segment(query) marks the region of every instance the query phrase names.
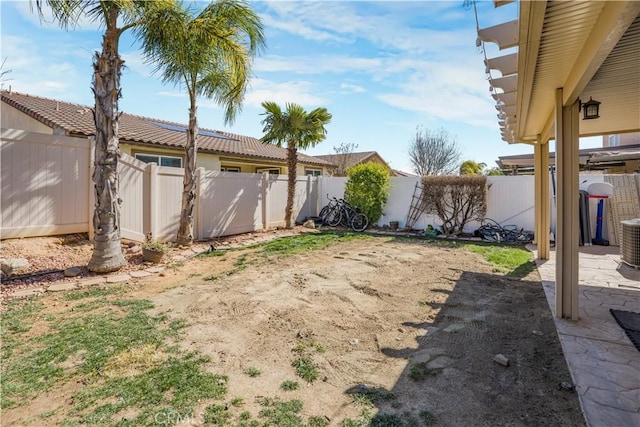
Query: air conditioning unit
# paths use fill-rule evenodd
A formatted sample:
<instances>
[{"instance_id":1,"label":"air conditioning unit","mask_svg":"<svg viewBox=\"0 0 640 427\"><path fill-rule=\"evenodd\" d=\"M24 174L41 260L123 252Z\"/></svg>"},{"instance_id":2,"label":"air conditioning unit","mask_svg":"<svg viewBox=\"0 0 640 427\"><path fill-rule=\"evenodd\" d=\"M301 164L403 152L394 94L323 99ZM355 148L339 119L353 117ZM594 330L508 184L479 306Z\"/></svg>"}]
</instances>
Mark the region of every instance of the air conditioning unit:
<instances>
[{"instance_id":1,"label":"air conditioning unit","mask_svg":"<svg viewBox=\"0 0 640 427\"><path fill-rule=\"evenodd\" d=\"M621 256L622 261L632 267L637 269L640 268L640 218L636 219L621 221L622 227L622 233Z\"/></svg>"}]
</instances>

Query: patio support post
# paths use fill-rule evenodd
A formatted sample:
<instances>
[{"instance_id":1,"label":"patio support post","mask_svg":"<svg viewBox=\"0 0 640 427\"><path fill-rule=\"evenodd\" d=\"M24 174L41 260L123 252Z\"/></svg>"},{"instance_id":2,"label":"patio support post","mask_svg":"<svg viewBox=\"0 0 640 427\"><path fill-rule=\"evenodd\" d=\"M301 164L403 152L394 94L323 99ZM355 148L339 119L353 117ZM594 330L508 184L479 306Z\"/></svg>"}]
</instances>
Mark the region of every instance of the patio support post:
<instances>
[{"instance_id":1,"label":"patio support post","mask_svg":"<svg viewBox=\"0 0 640 427\"><path fill-rule=\"evenodd\" d=\"M535 237L537 248L538 259L547 260L550 254L549 234L550 230L550 212L549 171L549 149L548 140L543 141L541 135L537 136L537 143L534 147L535 199Z\"/></svg>"},{"instance_id":2,"label":"patio support post","mask_svg":"<svg viewBox=\"0 0 640 427\"><path fill-rule=\"evenodd\" d=\"M539 244L542 239L541 232L541 208L542 210L541 201L541 185L540 180L541 172L540 163L541 149L539 139L534 146L534 223L535 221L534 230L534 242L538 247L538 253L539 251Z\"/></svg>"},{"instance_id":3,"label":"patio support post","mask_svg":"<svg viewBox=\"0 0 640 427\"><path fill-rule=\"evenodd\" d=\"M577 320L579 316L578 305L578 203L579 199L578 186L578 145L579 105L577 100L569 106L563 107L563 89L559 87L556 91L556 158L558 185L557 201L556 266L556 317Z\"/></svg>"}]
</instances>

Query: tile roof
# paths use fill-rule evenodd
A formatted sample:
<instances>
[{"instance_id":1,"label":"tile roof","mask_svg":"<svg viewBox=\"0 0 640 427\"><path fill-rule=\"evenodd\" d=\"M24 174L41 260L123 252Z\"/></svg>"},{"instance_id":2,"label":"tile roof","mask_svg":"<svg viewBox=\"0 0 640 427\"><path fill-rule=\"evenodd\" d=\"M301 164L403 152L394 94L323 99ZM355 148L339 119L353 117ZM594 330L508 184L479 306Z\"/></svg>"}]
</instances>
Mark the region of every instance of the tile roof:
<instances>
[{"instance_id":1,"label":"tile roof","mask_svg":"<svg viewBox=\"0 0 640 427\"><path fill-rule=\"evenodd\" d=\"M318 155L313 157L323 160L332 164L337 165L340 163L341 159L345 159L349 163L344 167L349 167L363 162L367 159L377 154L377 151L369 151L365 152L358 152L342 154Z\"/></svg>"},{"instance_id":2,"label":"tile roof","mask_svg":"<svg viewBox=\"0 0 640 427\"><path fill-rule=\"evenodd\" d=\"M95 134L95 126L91 107L16 92L2 91L1 96L2 101L52 128L63 128L68 134L89 136ZM255 159L286 161L287 149L263 143L257 138L204 128L200 128L198 139L198 151L224 155L236 156ZM119 138L121 142L136 144L146 144L174 148L183 148L185 143L184 124L122 113L119 123ZM298 161L302 163L327 166L327 161L298 152Z\"/></svg>"}]
</instances>

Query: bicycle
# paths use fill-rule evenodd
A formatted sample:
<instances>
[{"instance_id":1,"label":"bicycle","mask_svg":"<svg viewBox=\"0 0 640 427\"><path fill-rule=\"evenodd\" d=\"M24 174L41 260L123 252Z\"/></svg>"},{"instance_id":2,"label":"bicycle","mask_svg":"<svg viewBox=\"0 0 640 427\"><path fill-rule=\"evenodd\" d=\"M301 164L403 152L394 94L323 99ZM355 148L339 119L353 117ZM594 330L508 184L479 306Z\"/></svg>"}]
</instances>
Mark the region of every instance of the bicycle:
<instances>
[{"instance_id":1,"label":"bicycle","mask_svg":"<svg viewBox=\"0 0 640 427\"><path fill-rule=\"evenodd\" d=\"M333 197L327 205L321 210L319 215L325 224L333 226L343 225L350 228L355 231L360 232L365 230L369 223L369 219L364 213L360 212L358 208L354 207L344 200Z\"/></svg>"},{"instance_id":2,"label":"bicycle","mask_svg":"<svg viewBox=\"0 0 640 427\"><path fill-rule=\"evenodd\" d=\"M485 218L477 231L478 235L487 241L511 244L520 243L527 243L532 241L534 237L532 233L525 231L521 228L518 228L514 225L508 225L502 226L495 221L489 218Z\"/></svg>"}]
</instances>

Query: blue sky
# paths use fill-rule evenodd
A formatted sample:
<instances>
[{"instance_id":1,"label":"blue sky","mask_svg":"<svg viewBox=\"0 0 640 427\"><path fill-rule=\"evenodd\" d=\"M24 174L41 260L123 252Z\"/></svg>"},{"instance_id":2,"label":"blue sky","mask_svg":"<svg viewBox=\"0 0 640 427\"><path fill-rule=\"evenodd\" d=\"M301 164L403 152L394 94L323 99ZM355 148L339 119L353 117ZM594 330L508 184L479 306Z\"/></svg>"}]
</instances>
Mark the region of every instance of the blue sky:
<instances>
[{"instance_id":1,"label":"blue sky","mask_svg":"<svg viewBox=\"0 0 640 427\"><path fill-rule=\"evenodd\" d=\"M250 2L265 24L267 48L254 64L254 73L242 112L231 126L224 126L222 110L206 98L199 101L199 126L258 137L262 136L260 103L267 100L280 103L295 102L307 108L325 107L334 115L325 140L307 154L330 154L342 143L358 143L358 151L377 151L393 168L411 171L407 150L418 126L434 129L443 128L456 137L464 160L469 159L495 166L498 156L534 152L531 146L520 144L510 145L501 140L496 115L485 74L483 56L475 45L476 25L473 9L464 9L462 0L449 1L356 2L328 1L319 3L294 1ZM27 1L1 1L0 57L6 60L3 70L11 70L3 87L11 86L12 90L92 106L91 65L93 52L101 50L102 32L95 23L83 22L78 30L64 31L51 24L42 24ZM119 48L126 65L122 78L121 110L132 114L186 123L188 118L188 100L182 88L164 84L152 73L153 67L145 64L130 34L124 33ZM492 2L479 1L478 6L480 27L491 26L517 17L517 3L494 9ZM487 56L492 57L508 53L499 51L487 44ZM593 139L580 147L599 145L600 139Z\"/></svg>"}]
</instances>

